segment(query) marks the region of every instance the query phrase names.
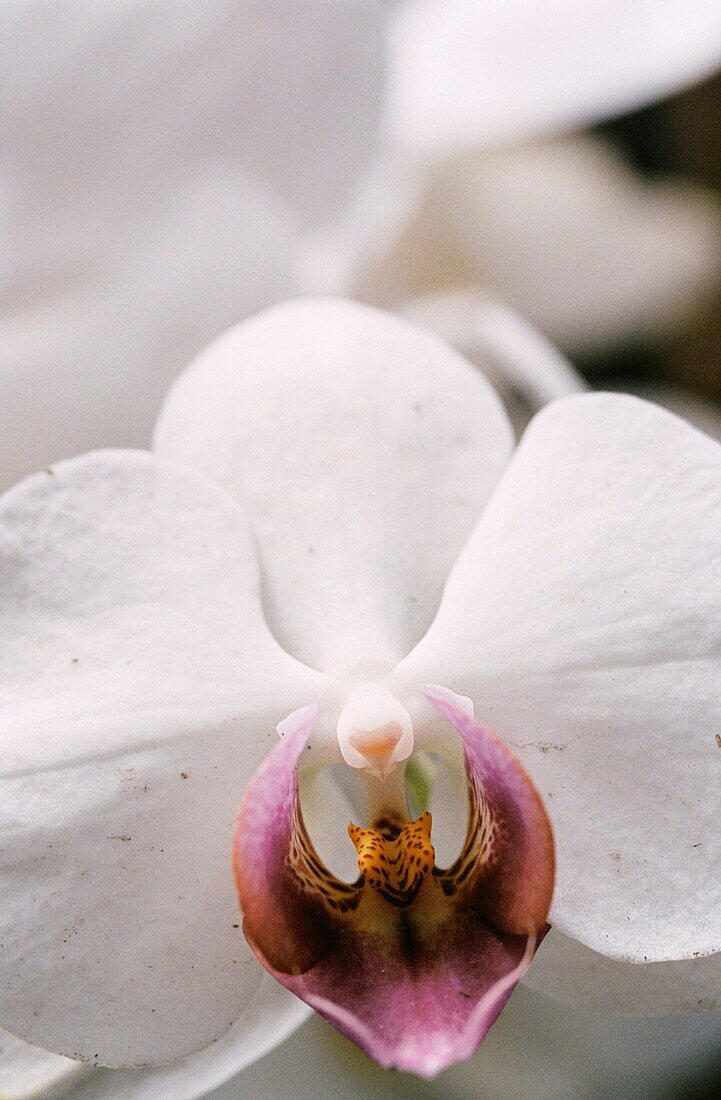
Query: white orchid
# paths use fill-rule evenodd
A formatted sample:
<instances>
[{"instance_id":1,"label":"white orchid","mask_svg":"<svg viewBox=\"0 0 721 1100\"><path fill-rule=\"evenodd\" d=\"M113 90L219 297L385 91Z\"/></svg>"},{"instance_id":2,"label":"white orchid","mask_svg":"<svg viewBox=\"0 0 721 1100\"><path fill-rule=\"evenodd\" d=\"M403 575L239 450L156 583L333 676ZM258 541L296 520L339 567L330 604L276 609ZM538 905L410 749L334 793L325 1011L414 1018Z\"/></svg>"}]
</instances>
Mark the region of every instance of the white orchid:
<instances>
[{"instance_id":1,"label":"white orchid","mask_svg":"<svg viewBox=\"0 0 721 1100\"><path fill-rule=\"evenodd\" d=\"M143 3L99 9L29 3L3 9L5 132L2 197L6 265L2 273L2 364L0 368L1 485L85 446L144 445L167 382L198 347L227 323L293 290L289 262L302 229L341 210L355 180L371 161L381 97L383 10L372 3L343 4L343 14L320 1L185 6L171 24ZM713 69L718 59L718 13L711 4L693 4L669 35L667 4L637 4L607 14L606 31L622 28L621 38L600 49L598 9L553 3L524 5L547 28L542 51L524 20L495 22L498 45L475 70L489 74L481 96L468 96L474 126L480 101L504 134L454 139L455 150L493 147L502 189L504 164L520 154L500 145L591 120L668 93ZM281 1036L269 1036L261 1013L258 1030L241 1039L234 1030L208 1050L159 1070L91 1070L30 1048L0 1033L0 1094L44 1088L54 1097L65 1084L84 1097L194 1097L217 1085ZM416 301L410 311L442 328L482 363L513 401L516 390L530 409L579 385L561 359L506 312L470 294ZM666 208L675 217L668 235L686 250L673 264L692 294L705 282L712 219L695 203ZM441 119L429 147L462 115L462 94L444 115L442 95L458 84L428 80L421 92L442 98L428 113L413 91L388 112L397 136L410 133L403 111L415 112L416 127ZM483 1066L508 1065L521 1001L517 994L482 1050ZM598 154L540 150L525 160L526 172L560 183L545 162L594 161ZM398 62L424 16L401 16L391 53L391 87L405 86ZM566 344L575 324L587 342L604 318L594 306L577 323L559 308ZM575 1018L565 1015L563 1028L589 1065L593 1055ZM548 1095L560 1096L557 1070L543 1049L534 1050L535 1068L549 1066ZM594 1024L617 1049L625 1029L599 1021ZM698 1041L678 1020L678 1049ZM566 1067L569 1095L581 1096L580 1083ZM534 1032L540 1032L537 1004L527 1003ZM518 273L536 286L530 263ZM590 189L579 189L577 203L589 202ZM637 202L633 213L654 231ZM643 1045L658 1051L647 1028ZM473 79L473 66L464 67L463 80ZM524 60L522 40L534 47ZM501 8L485 4L493 20ZM582 51L583 66L568 65ZM503 62L491 78L493 57Z\"/></svg>"},{"instance_id":2,"label":"white orchid","mask_svg":"<svg viewBox=\"0 0 721 1100\"><path fill-rule=\"evenodd\" d=\"M156 429L156 453L100 452L53 467L8 492L2 503L3 661L1 1019L10 1030L47 1048L111 1065L157 1063L180 1057L249 1061L293 1029L305 1010L261 972L241 936L230 868L230 832L243 789L274 741L273 725L304 705L320 704L306 769L332 763L349 774L349 745L375 768L401 741L381 745L373 731L397 720L416 748L440 748L453 735L424 702L420 685L435 682L474 700L478 718L508 739L538 787L555 830L559 871L549 933L528 975L532 983L573 1002L656 1012L719 1005L718 699L721 514L718 445L674 417L632 397L593 395L564 399L538 416L511 461L512 433L497 400L480 375L434 338L400 321L341 303L307 302L274 310L224 336L173 388ZM266 778L295 751L297 720L250 785L239 834L240 859L254 861L255 894L240 871L249 935L266 960L278 942L316 951L318 926L267 893L269 870L257 861L284 815ZM365 1018L351 977L329 982L320 953L302 981L273 964L276 974L378 1056L428 1072L471 1050L484 1028L458 1028L457 1011L434 1014L426 1046L376 1044L348 1017ZM522 769L471 719L466 700L425 690L464 737L470 762L479 746L512 769L482 789L498 826L499 789L525 822L521 847L500 850L508 880L489 919L499 929L544 862L517 862L547 844ZM302 796L308 831L332 864L349 818L339 805L318 819L311 784ZM454 758L430 800L439 857L453 837ZM368 778L369 821L398 808L397 767L384 782ZM522 968L513 963L508 979L487 975L494 1013ZM358 684L370 682L382 693L359 705ZM418 1027L395 1009L394 1027Z\"/></svg>"},{"instance_id":3,"label":"white orchid","mask_svg":"<svg viewBox=\"0 0 721 1100\"><path fill-rule=\"evenodd\" d=\"M721 8L711 0L696 0L685 7L682 26L674 0L583 0L571 6L563 0L411 0L396 7L390 23L388 91L385 118L386 155L341 220L310 236L300 265L305 287L347 295L377 305L404 309L472 351L475 319L489 293L512 305L568 353L600 353L624 339L654 339L688 321L689 312L710 297L718 284L721 225L717 203L702 188L672 180L645 182L606 140L569 132L669 94L718 67L721 56Z\"/></svg>"}]
</instances>

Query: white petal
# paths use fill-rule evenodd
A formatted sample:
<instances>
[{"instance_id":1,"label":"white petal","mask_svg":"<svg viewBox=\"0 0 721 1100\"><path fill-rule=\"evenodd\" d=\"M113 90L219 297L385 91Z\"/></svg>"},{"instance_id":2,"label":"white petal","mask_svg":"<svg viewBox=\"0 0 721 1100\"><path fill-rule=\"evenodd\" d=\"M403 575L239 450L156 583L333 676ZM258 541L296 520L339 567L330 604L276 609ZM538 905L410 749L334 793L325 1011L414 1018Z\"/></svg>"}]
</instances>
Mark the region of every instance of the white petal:
<instances>
[{"instance_id":1,"label":"white petal","mask_svg":"<svg viewBox=\"0 0 721 1100\"><path fill-rule=\"evenodd\" d=\"M542 1051L551 1062L582 1075L594 1100L610 1096L617 1100L639 1097L657 1100L674 1094L679 1082L690 1083L703 1067L712 1065L718 1055L719 1014L711 1012L653 1018L634 1018L619 1011L588 1012L554 1002L527 988L527 975L499 1020L499 1026L516 1027L525 1040L532 1036L535 1049ZM528 1073L531 1080L533 1062L528 1060ZM552 930L544 944L557 934ZM541 963L540 949L535 958Z\"/></svg>"},{"instance_id":2,"label":"white petal","mask_svg":"<svg viewBox=\"0 0 721 1100\"><path fill-rule=\"evenodd\" d=\"M304 218L325 218L341 208L366 165L375 141L383 87L384 46L382 5L353 0L330 6L326 0L234 0L221 4L185 3L169 21L164 9L141 3L79 6L72 0L63 0L48 10L39 3L8 5L3 14L4 45L3 88L5 162L17 214L30 232L83 209L93 222L99 208L132 222L174 193L192 175L222 164L272 188Z\"/></svg>"},{"instance_id":3,"label":"white petal","mask_svg":"<svg viewBox=\"0 0 721 1100\"><path fill-rule=\"evenodd\" d=\"M525 984L567 1004L589 1010L661 1016L668 1012L695 1012L721 1009L721 953L678 961L638 964L626 961L609 959L553 928L524 979Z\"/></svg>"},{"instance_id":4,"label":"white petal","mask_svg":"<svg viewBox=\"0 0 721 1100\"><path fill-rule=\"evenodd\" d=\"M64 1094L66 1090L92 1072L90 1068L81 1064L51 1053L26 1043L4 1031L0 1031L0 1095L6 1100L50 1100Z\"/></svg>"},{"instance_id":5,"label":"white petal","mask_svg":"<svg viewBox=\"0 0 721 1100\"><path fill-rule=\"evenodd\" d=\"M257 976L258 992L250 1001L243 1015L223 1037L204 1050L165 1066L149 1069L90 1069L89 1075L72 1093L72 1100L156 1100L166 1097L176 1100L197 1100L223 1084L285 1040L312 1011L290 994L266 973Z\"/></svg>"},{"instance_id":6,"label":"white petal","mask_svg":"<svg viewBox=\"0 0 721 1100\"><path fill-rule=\"evenodd\" d=\"M0 522L1 634L4 643L0 739L0 860L4 886L0 922L0 1021L15 1034L46 1048L105 1064L153 1064L191 1053L223 1035L251 1004L259 979L258 967L242 936L229 856L233 819L246 781L276 737L274 724L290 710L323 696L323 680L280 651L262 620L253 548L242 516L232 499L202 479L140 452L105 452L64 463L22 484L3 498Z\"/></svg>"},{"instance_id":7,"label":"white petal","mask_svg":"<svg viewBox=\"0 0 721 1100\"><path fill-rule=\"evenodd\" d=\"M233 171L218 168L185 180L177 179L173 195L159 197L157 207L127 221L101 210L98 226L87 228L84 210L49 223L38 242L14 225L21 242L7 250L17 263L0 288L4 315L0 320L0 489L46 464L96 446L146 446L167 385L197 351L227 325L289 293L288 258L295 232L286 214L250 181ZM53 273L45 240L60 250L61 274ZM92 266L74 255L78 240L93 256ZM40 253L43 268L23 270L26 250L29 264ZM64 271L80 263L69 282Z\"/></svg>"},{"instance_id":8,"label":"white petal","mask_svg":"<svg viewBox=\"0 0 721 1100\"><path fill-rule=\"evenodd\" d=\"M719 1016L709 1013L689 1017L637 1020L615 1014L590 1014L565 1008L519 986L477 1053L472 1058L445 1071L442 1085L427 1085L405 1074L387 1074L316 1016L276 1050L212 1096L212 1100L275 1100L288 1094L288 1081L293 1081L292 1100L328 1100L328 1094L339 1100L520 1100L585 1100L671 1097L679 1080L685 1082L718 1055ZM319 1089L318 1081L332 1081L332 1091Z\"/></svg>"},{"instance_id":9,"label":"white petal","mask_svg":"<svg viewBox=\"0 0 721 1100\"><path fill-rule=\"evenodd\" d=\"M502 398L516 428L525 427L533 414L552 399L585 391L586 386L582 378L559 351L535 328L514 312L473 289L436 293L411 301L403 309L404 315L435 330L481 369Z\"/></svg>"},{"instance_id":10,"label":"white petal","mask_svg":"<svg viewBox=\"0 0 721 1100\"><path fill-rule=\"evenodd\" d=\"M645 182L607 142L585 136L473 156L451 163L438 187L442 190L446 248L457 252L474 277L538 325L549 336L569 351L598 351L620 341L643 337L657 339L659 334L688 323L689 310L714 291L720 274L721 212L717 202L700 188L672 181Z\"/></svg>"},{"instance_id":11,"label":"white petal","mask_svg":"<svg viewBox=\"0 0 721 1100\"><path fill-rule=\"evenodd\" d=\"M264 605L272 630L287 650L313 666L363 681L394 665L424 633L437 607L444 579L508 458L513 433L497 398L481 375L436 337L397 318L349 303L320 299L286 304L228 332L172 388L156 428L155 445L159 453L205 470L246 504L258 545L264 584Z\"/></svg>"},{"instance_id":12,"label":"white petal","mask_svg":"<svg viewBox=\"0 0 721 1100\"><path fill-rule=\"evenodd\" d=\"M663 97L711 73L721 63L721 10L716 0L688 0L681 20L676 0L470 0L411 0L399 8L391 34L388 119L391 134L406 144L428 154L444 149L504 143L541 133L585 125Z\"/></svg>"},{"instance_id":13,"label":"white petal","mask_svg":"<svg viewBox=\"0 0 721 1100\"><path fill-rule=\"evenodd\" d=\"M550 921L578 941L609 957L642 962L692 958L721 950L721 834L717 826L721 802L721 703L718 690L721 667L721 447L656 406L621 395L587 395L558 401L537 415L449 579L439 613L428 635L400 669L416 681L431 677L474 699L478 717L515 745L547 803L558 845L558 880Z\"/></svg>"},{"instance_id":14,"label":"white petal","mask_svg":"<svg viewBox=\"0 0 721 1100\"><path fill-rule=\"evenodd\" d=\"M623 392L629 392L660 405L691 423L700 430L721 442L721 404L675 384L655 382L645 382L634 379L625 379L622 386Z\"/></svg>"}]
</instances>

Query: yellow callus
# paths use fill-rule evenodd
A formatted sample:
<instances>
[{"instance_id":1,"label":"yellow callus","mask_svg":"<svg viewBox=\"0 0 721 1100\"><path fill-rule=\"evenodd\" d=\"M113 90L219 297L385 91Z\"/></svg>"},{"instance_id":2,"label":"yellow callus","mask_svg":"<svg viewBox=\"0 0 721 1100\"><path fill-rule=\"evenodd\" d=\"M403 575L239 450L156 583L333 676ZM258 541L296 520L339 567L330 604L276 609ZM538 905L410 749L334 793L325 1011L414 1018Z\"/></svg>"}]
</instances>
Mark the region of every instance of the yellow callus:
<instances>
[{"instance_id":1,"label":"yellow callus","mask_svg":"<svg viewBox=\"0 0 721 1100\"><path fill-rule=\"evenodd\" d=\"M352 824L348 825L348 832L357 852L357 864L364 882L378 892L391 904L400 907L405 907L413 901L426 878L432 873L435 863L435 852L430 840L432 820L431 813L425 812L417 820L403 824L386 821L378 821L375 827L364 829Z\"/></svg>"}]
</instances>

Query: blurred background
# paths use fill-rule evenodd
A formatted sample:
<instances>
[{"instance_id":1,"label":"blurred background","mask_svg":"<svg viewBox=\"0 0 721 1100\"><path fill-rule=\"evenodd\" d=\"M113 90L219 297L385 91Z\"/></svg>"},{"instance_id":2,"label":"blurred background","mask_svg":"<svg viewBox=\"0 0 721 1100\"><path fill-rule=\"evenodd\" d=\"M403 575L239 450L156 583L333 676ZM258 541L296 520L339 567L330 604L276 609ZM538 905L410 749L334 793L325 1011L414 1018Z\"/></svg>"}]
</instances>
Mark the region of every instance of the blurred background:
<instances>
[{"instance_id":1,"label":"blurred background","mask_svg":"<svg viewBox=\"0 0 721 1100\"><path fill-rule=\"evenodd\" d=\"M661 102L622 116L598 127L599 131L617 144L641 173L650 178L670 174L699 184L708 189L717 203L721 201L721 77L714 75L694 87ZM594 363L579 356L578 365L601 385L607 382L622 387L629 380L688 391L699 403L699 413L707 407L709 418L717 417L721 395L721 299L718 280L698 311L690 308L677 335L655 348L652 341L631 341L614 349Z\"/></svg>"},{"instance_id":2,"label":"blurred background","mask_svg":"<svg viewBox=\"0 0 721 1100\"><path fill-rule=\"evenodd\" d=\"M170 380L222 329L263 307L298 293L339 293L391 308L436 327L492 375L520 431L543 401L584 386L632 391L659 401L721 438L721 4L514 0L486 4L304 0L140 2L136 0L30 0L1 8L3 84L0 267L0 488L58 459L98 446L147 446L157 410ZM548 1098L716 1098L721 1087L721 1013L646 1021L569 1010L520 988L477 1057L428 1083L381 1071L316 1018L290 1040L211 1095L217 1100L311 1097ZM0 1037L1 1096L135 1097L127 1076L75 1068L37 1056ZM485 319L497 303L524 318L506 350L489 347ZM525 337L557 346L554 370L540 378L522 350Z\"/></svg>"}]
</instances>

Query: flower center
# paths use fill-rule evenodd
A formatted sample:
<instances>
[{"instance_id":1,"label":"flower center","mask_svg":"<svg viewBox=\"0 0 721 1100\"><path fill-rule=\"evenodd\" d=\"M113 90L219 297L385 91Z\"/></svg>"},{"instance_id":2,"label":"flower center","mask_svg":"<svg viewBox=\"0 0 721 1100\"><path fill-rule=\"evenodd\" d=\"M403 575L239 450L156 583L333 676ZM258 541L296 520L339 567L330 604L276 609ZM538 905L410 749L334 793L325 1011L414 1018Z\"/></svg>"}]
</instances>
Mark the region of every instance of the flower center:
<instances>
[{"instance_id":1,"label":"flower center","mask_svg":"<svg viewBox=\"0 0 721 1100\"><path fill-rule=\"evenodd\" d=\"M435 852L430 840L432 819L430 813L425 812L415 821L402 824L396 821L384 820L377 821L375 828L364 829L352 824L348 825L348 832L357 852L357 864L363 880L391 904L401 908L410 905L417 895L424 881L433 870L435 861Z\"/></svg>"},{"instance_id":2,"label":"flower center","mask_svg":"<svg viewBox=\"0 0 721 1100\"><path fill-rule=\"evenodd\" d=\"M380 780L385 780L399 763L407 759L413 751L414 738L412 721L408 712L388 691L372 684L364 684L352 694L341 714L337 726L337 736L343 759L352 768L365 770Z\"/></svg>"}]
</instances>

